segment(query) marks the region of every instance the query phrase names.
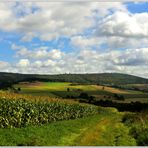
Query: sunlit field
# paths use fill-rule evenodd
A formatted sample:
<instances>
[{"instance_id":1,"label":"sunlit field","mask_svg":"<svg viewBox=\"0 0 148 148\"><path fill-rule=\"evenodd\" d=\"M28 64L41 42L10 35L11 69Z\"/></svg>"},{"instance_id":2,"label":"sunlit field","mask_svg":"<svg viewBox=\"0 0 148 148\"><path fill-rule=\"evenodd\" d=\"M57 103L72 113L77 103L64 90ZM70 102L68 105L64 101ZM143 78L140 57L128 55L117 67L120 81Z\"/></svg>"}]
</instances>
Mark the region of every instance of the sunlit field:
<instances>
[{"instance_id":1,"label":"sunlit field","mask_svg":"<svg viewBox=\"0 0 148 148\"><path fill-rule=\"evenodd\" d=\"M87 93L88 95L92 95L96 97L95 99L108 99L113 100L119 102L127 102L131 99L132 102L135 98L128 98L123 101L113 99L113 94L121 94L125 96L131 95L136 97L137 93L141 97L141 95L145 95L145 100L147 94L140 91L126 90L118 89L116 88L98 85L87 85L77 84L62 82L22 82L18 84L15 84L13 89L3 90L0 91L0 110L1 108L0 117L0 145L15 146L126 146L147 145L147 134L148 124L147 112L140 113L120 112L116 110L118 109L107 107L102 107L84 103L79 103L80 99L81 101L80 94L83 93ZM71 95L76 96L73 98L66 98L67 95ZM109 98L104 98L104 96L112 96ZM87 101L87 98L83 99Z\"/></svg>"},{"instance_id":2,"label":"sunlit field","mask_svg":"<svg viewBox=\"0 0 148 148\"><path fill-rule=\"evenodd\" d=\"M42 0L0 0L0 146L93 146L148 146L148 2L141 1L135 2L131 2L125 1L117 2L98 0L93 1L89 0Z\"/></svg>"},{"instance_id":3,"label":"sunlit field","mask_svg":"<svg viewBox=\"0 0 148 148\"><path fill-rule=\"evenodd\" d=\"M107 86L95 85L89 85L75 84L67 82L33 82L31 83L27 82L23 82L15 85L14 86L16 89L19 88L22 90L17 93L22 94L26 94L42 96L47 96L56 98L68 98L68 96L71 96L77 99L80 94L80 93L85 92L89 94L87 95L91 95L93 96L97 99L109 99L114 100L114 94L120 94L124 96L125 97L125 101L123 102L139 101L144 102L148 102L148 93L146 92L130 90L126 90Z\"/></svg>"}]
</instances>

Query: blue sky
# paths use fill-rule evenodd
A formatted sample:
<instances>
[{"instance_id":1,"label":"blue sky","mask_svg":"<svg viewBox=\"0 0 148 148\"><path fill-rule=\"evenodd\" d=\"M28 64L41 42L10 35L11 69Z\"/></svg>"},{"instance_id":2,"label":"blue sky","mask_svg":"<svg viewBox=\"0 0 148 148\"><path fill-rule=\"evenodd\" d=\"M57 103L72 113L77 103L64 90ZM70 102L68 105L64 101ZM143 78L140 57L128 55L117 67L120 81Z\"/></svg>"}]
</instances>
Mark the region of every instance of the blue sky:
<instances>
[{"instance_id":1,"label":"blue sky","mask_svg":"<svg viewBox=\"0 0 148 148\"><path fill-rule=\"evenodd\" d=\"M32 3L22 2L18 3L14 2L7 3L1 2L0 5L0 67L1 71L25 73L39 73L43 74L64 73L90 73L115 72L132 74L144 77L148 77L148 71L146 70L148 62L147 56L148 52L148 2L132 2L128 3L116 2L97 2L69 3L65 2L58 3L50 2L30 2Z\"/></svg>"},{"instance_id":2,"label":"blue sky","mask_svg":"<svg viewBox=\"0 0 148 148\"><path fill-rule=\"evenodd\" d=\"M141 2L137 3L129 2L125 5L127 5L127 9L132 13L139 13L148 12L148 8L147 10L148 6L148 2Z\"/></svg>"}]
</instances>

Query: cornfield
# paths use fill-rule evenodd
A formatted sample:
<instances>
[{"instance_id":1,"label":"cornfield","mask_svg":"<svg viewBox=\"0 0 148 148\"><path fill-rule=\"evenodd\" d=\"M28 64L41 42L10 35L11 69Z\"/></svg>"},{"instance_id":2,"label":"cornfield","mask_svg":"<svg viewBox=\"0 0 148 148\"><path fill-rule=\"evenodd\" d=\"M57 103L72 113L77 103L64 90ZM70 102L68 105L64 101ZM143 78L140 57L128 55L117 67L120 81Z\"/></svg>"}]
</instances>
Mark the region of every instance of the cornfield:
<instances>
[{"instance_id":1,"label":"cornfield","mask_svg":"<svg viewBox=\"0 0 148 148\"><path fill-rule=\"evenodd\" d=\"M66 103L58 101L57 102L51 101L52 102L46 101L40 101L34 102L36 101L30 101L23 99L11 99L1 98L0 101L0 128L18 128L25 127L29 125L39 125L46 124L52 122L63 120L75 119L84 117L96 114L98 113L98 107L90 105L86 105L77 103Z\"/></svg>"},{"instance_id":2,"label":"cornfield","mask_svg":"<svg viewBox=\"0 0 148 148\"><path fill-rule=\"evenodd\" d=\"M64 99L53 98L48 96L35 96L27 94L23 94L15 93L7 91L1 91L0 89L0 98L5 98L13 100L20 99L20 98L23 99L31 101L45 101L54 102L58 102L73 103L71 104L76 103L76 101Z\"/></svg>"}]
</instances>

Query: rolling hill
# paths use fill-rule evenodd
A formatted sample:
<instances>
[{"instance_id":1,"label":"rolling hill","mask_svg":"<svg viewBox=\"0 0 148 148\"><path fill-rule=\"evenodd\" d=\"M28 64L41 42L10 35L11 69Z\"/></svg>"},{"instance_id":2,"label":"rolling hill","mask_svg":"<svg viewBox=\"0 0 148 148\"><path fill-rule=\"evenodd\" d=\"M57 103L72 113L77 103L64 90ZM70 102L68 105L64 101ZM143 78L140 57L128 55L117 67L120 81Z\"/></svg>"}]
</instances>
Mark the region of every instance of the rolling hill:
<instances>
[{"instance_id":1,"label":"rolling hill","mask_svg":"<svg viewBox=\"0 0 148 148\"><path fill-rule=\"evenodd\" d=\"M131 75L126 74L114 73L103 73L85 74L66 74L50 75L46 75L28 74L10 73L0 72L0 87L6 87L12 84L24 81L30 81L28 82L35 81L39 81L60 82L68 82L86 84L97 84L114 85L133 84L148 84L148 79L143 78Z\"/></svg>"}]
</instances>

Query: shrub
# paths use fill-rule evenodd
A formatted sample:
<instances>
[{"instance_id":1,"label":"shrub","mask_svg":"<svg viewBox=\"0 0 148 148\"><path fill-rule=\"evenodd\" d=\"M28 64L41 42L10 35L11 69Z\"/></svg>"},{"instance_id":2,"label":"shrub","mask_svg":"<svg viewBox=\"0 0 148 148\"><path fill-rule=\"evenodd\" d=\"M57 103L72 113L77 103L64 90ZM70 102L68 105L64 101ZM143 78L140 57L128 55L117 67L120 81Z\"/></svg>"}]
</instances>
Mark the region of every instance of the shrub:
<instances>
[{"instance_id":1,"label":"shrub","mask_svg":"<svg viewBox=\"0 0 148 148\"><path fill-rule=\"evenodd\" d=\"M89 97L87 93L83 92L81 94L80 92L79 98L86 99L90 98Z\"/></svg>"},{"instance_id":2,"label":"shrub","mask_svg":"<svg viewBox=\"0 0 148 148\"><path fill-rule=\"evenodd\" d=\"M137 138L137 144L140 146L148 146L148 128L144 129L139 133L139 134Z\"/></svg>"},{"instance_id":3,"label":"shrub","mask_svg":"<svg viewBox=\"0 0 148 148\"><path fill-rule=\"evenodd\" d=\"M136 115L136 114L131 113L127 113L123 115L125 116L122 117L122 122L126 124L127 125L131 124L137 121L138 119Z\"/></svg>"},{"instance_id":4,"label":"shrub","mask_svg":"<svg viewBox=\"0 0 148 148\"><path fill-rule=\"evenodd\" d=\"M136 140L138 146L148 146L148 128L143 128L140 126L135 126L130 129L130 133Z\"/></svg>"}]
</instances>

